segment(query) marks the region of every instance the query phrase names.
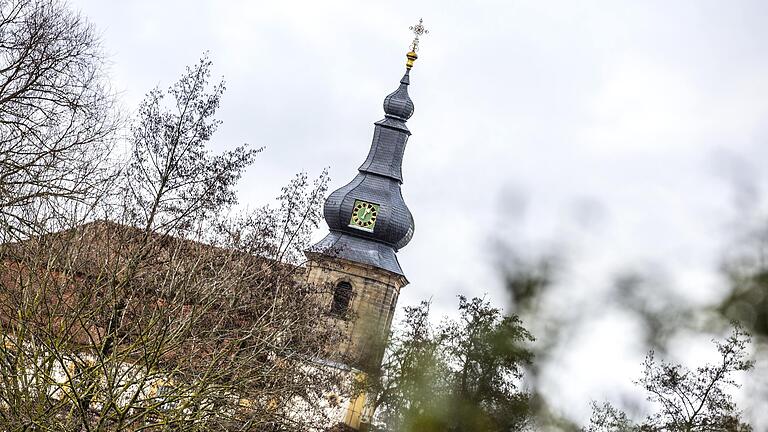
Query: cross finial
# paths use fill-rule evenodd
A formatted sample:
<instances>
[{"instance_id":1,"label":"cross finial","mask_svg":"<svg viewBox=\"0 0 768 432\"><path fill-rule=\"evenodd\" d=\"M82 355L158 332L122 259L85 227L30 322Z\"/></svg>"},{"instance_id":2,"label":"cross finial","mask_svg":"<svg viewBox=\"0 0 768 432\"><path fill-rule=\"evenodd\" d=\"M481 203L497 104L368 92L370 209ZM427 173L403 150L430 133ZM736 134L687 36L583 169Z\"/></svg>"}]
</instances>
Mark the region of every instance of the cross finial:
<instances>
[{"instance_id":1,"label":"cross finial","mask_svg":"<svg viewBox=\"0 0 768 432\"><path fill-rule=\"evenodd\" d=\"M423 25L423 19L420 18L419 23L414 26L410 26L409 29L414 33L415 37L411 45L411 51L416 52L418 49L419 40L420 36L430 33Z\"/></svg>"},{"instance_id":2,"label":"cross finial","mask_svg":"<svg viewBox=\"0 0 768 432\"><path fill-rule=\"evenodd\" d=\"M419 23L408 28L413 32L415 36L411 44L410 48L410 52L407 53L407 61L406 66L409 70L412 68L415 61L418 57L416 53L419 47L419 37L430 32L423 26L423 19L420 18Z\"/></svg>"}]
</instances>

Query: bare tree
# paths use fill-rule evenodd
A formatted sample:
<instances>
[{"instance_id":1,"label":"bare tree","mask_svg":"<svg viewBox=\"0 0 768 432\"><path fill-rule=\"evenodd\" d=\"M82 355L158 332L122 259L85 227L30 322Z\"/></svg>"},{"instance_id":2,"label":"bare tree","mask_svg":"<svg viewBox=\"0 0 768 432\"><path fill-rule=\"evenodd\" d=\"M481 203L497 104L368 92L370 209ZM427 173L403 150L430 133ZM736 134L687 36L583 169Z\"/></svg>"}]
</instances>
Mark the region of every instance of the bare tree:
<instances>
[{"instance_id":1,"label":"bare tree","mask_svg":"<svg viewBox=\"0 0 768 432\"><path fill-rule=\"evenodd\" d=\"M101 179L110 172L106 164L112 139L119 123L114 108L115 101L104 72L105 64L99 41L91 25L57 0L0 0L0 224L4 241L39 233L59 217L62 204L88 204L104 184Z\"/></svg>"},{"instance_id":2,"label":"bare tree","mask_svg":"<svg viewBox=\"0 0 768 432\"><path fill-rule=\"evenodd\" d=\"M736 325L730 336L723 341L714 341L720 356L719 362L699 367L695 370L690 370L681 365L656 360L653 352L649 353L643 364L645 368L643 377L637 382L646 392L649 401L657 405L658 409L640 424L635 424L622 412L609 404L595 405L590 426L584 430L592 432L748 432L753 429L741 420L740 415L728 391L728 387L738 387L733 374L750 370L754 363L748 359L747 348L751 338L740 326Z\"/></svg>"},{"instance_id":3,"label":"bare tree","mask_svg":"<svg viewBox=\"0 0 768 432\"><path fill-rule=\"evenodd\" d=\"M299 254L307 245L309 230L316 228L327 181L325 172L313 183L300 174L282 191L279 208L267 207L228 218L236 199L234 185L257 152L244 145L215 156L206 147L219 122L214 117L225 85L209 85L210 61L205 58L191 68L166 92L156 89L147 94L132 130L130 161L118 182L108 182L109 199L102 199L98 210L115 222L99 221L4 246L0 297L0 332L5 336L0 351L0 424L6 429L85 430L309 430L325 426L326 406L320 403L328 391L339 385L337 370L322 361L339 336L331 329L317 326L319 287L307 286Z\"/></svg>"}]
</instances>

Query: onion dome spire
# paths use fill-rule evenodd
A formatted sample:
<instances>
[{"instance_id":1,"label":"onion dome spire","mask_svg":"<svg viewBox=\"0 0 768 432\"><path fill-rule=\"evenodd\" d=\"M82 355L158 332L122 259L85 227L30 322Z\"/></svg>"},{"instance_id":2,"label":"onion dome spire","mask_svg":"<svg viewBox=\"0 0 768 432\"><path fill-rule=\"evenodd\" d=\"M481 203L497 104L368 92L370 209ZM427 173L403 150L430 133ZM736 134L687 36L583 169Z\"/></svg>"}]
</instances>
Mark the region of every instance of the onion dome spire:
<instances>
[{"instance_id":1,"label":"onion dome spire","mask_svg":"<svg viewBox=\"0 0 768 432\"><path fill-rule=\"evenodd\" d=\"M386 117L393 118L404 122L410 118L414 112L414 105L408 94L408 87L410 82L409 77L410 70L407 70L400 81L400 87L384 99L383 106Z\"/></svg>"},{"instance_id":2,"label":"onion dome spire","mask_svg":"<svg viewBox=\"0 0 768 432\"><path fill-rule=\"evenodd\" d=\"M319 253L375 267L404 276L394 252L410 243L414 230L414 220L403 199L400 187L403 181L401 169L406 143L411 134L405 123L414 114L414 105L408 93L410 82L410 72L417 57L419 37L427 32L421 21L410 29L414 32L415 37L406 56L406 70L397 89L385 97L383 105L385 117L374 124L374 136L367 158L359 168L357 176L349 183L330 194L324 205L324 217L330 229L330 233L307 253Z\"/></svg>"}]
</instances>

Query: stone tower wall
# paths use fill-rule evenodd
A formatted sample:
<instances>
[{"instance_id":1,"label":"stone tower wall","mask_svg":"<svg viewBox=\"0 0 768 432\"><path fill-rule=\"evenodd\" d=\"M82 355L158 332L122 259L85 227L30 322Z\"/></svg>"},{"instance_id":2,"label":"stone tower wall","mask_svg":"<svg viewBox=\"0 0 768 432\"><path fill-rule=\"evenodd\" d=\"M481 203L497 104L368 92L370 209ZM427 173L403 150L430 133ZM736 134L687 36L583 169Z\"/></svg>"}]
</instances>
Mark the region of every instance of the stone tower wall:
<instances>
[{"instance_id":1,"label":"stone tower wall","mask_svg":"<svg viewBox=\"0 0 768 432\"><path fill-rule=\"evenodd\" d=\"M345 341L332 350L332 357L336 360L364 371L374 370L379 367L399 295L400 290L407 282L404 277L379 269L343 260L324 257L317 257L309 262L307 275L309 284L320 289L321 304L325 305L327 312L320 318L324 325L336 326L342 333ZM343 318L332 314L333 292L339 282L348 282L352 287L352 293L347 314Z\"/></svg>"}]
</instances>

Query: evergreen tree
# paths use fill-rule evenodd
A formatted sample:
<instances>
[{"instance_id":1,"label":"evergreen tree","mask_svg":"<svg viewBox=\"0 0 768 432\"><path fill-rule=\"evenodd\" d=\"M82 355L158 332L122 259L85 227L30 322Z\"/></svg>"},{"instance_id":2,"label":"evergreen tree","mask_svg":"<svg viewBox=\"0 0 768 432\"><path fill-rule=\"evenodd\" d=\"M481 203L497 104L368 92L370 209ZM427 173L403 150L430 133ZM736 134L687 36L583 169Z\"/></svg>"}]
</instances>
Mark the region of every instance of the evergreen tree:
<instances>
[{"instance_id":1,"label":"evergreen tree","mask_svg":"<svg viewBox=\"0 0 768 432\"><path fill-rule=\"evenodd\" d=\"M401 330L393 337L375 389L377 396L376 400L384 430L393 431L498 431L519 430L527 424L529 419L529 394L519 388L523 365L531 363L532 355L524 344L534 339L516 316L505 316L485 299L477 298L469 300L460 295L459 300L460 317L456 320L446 320L436 329L429 323L429 305L426 301L417 307L406 308L406 317Z\"/></svg>"}]
</instances>

